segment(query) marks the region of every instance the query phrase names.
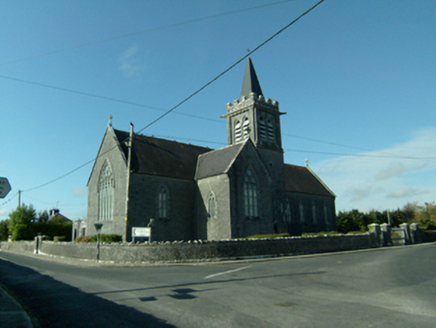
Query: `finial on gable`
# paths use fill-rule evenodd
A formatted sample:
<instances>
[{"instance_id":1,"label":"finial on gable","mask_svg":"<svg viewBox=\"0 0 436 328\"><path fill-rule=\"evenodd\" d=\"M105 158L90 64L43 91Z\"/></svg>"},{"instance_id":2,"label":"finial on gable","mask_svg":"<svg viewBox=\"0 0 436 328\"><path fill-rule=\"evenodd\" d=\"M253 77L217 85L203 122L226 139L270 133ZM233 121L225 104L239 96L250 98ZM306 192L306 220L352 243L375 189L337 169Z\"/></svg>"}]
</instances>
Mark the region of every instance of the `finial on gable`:
<instances>
[{"instance_id":1,"label":"finial on gable","mask_svg":"<svg viewBox=\"0 0 436 328\"><path fill-rule=\"evenodd\" d=\"M108 127L112 127L112 119L113 117L110 113L109 118L107 126L108 124Z\"/></svg>"},{"instance_id":2,"label":"finial on gable","mask_svg":"<svg viewBox=\"0 0 436 328\"><path fill-rule=\"evenodd\" d=\"M305 162L305 166L308 167L309 167L309 160L306 158L304 162Z\"/></svg>"}]
</instances>

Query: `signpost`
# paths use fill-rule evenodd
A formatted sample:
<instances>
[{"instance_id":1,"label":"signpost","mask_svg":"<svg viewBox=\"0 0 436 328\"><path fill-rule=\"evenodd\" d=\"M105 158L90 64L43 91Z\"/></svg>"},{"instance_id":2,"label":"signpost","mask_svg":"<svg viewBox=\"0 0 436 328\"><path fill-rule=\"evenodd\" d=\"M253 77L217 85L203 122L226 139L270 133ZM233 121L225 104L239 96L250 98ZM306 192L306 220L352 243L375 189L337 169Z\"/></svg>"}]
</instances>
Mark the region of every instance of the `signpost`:
<instances>
[{"instance_id":1,"label":"signpost","mask_svg":"<svg viewBox=\"0 0 436 328\"><path fill-rule=\"evenodd\" d=\"M97 260L99 263L100 257L100 234L103 224L101 223L95 223L94 225L97 232Z\"/></svg>"},{"instance_id":2,"label":"signpost","mask_svg":"<svg viewBox=\"0 0 436 328\"><path fill-rule=\"evenodd\" d=\"M135 237L144 237L148 238L149 242L151 241L151 227L132 227L132 232L133 242L135 242Z\"/></svg>"},{"instance_id":3,"label":"signpost","mask_svg":"<svg viewBox=\"0 0 436 328\"><path fill-rule=\"evenodd\" d=\"M0 178L0 198L5 198L10 191L11 189L11 187L7 178L1 177Z\"/></svg>"}]
</instances>

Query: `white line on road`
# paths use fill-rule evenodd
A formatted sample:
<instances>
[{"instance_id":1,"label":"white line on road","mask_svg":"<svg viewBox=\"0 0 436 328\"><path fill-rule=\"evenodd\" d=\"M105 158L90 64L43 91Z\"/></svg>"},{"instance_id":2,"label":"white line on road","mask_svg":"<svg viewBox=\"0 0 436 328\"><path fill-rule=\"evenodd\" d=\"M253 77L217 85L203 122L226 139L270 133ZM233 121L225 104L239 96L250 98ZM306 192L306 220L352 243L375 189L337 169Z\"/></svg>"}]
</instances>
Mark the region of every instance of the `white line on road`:
<instances>
[{"instance_id":1,"label":"white line on road","mask_svg":"<svg viewBox=\"0 0 436 328\"><path fill-rule=\"evenodd\" d=\"M236 272L241 271L252 267L250 266L246 266L241 268L228 271L218 273L210 275L205 277L204 279L208 279L218 276L227 274Z\"/></svg>"}]
</instances>

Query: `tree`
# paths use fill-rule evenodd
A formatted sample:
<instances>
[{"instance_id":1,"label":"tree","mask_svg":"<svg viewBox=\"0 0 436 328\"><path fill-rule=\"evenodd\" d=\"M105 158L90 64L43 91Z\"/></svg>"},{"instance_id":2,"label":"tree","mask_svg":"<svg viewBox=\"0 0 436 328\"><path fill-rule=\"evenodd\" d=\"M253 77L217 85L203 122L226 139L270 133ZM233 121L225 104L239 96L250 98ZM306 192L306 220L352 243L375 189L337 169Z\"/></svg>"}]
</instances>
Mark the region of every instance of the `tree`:
<instances>
[{"instance_id":1,"label":"tree","mask_svg":"<svg viewBox=\"0 0 436 328\"><path fill-rule=\"evenodd\" d=\"M347 233L351 231L360 231L361 229L360 221L361 214L358 210L354 210L350 212L339 212L338 216L337 217L337 228L338 232L345 233Z\"/></svg>"},{"instance_id":2,"label":"tree","mask_svg":"<svg viewBox=\"0 0 436 328\"><path fill-rule=\"evenodd\" d=\"M49 214L47 210L39 212L37 219L37 221L43 223L47 223L50 217L49 218Z\"/></svg>"},{"instance_id":3,"label":"tree","mask_svg":"<svg viewBox=\"0 0 436 328\"><path fill-rule=\"evenodd\" d=\"M417 202L413 202L415 203L409 203L404 206L403 207L401 211L403 213L405 221L404 222L410 223L414 222L415 217L415 213L419 211L419 206L418 208Z\"/></svg>"},{"instance_id":4,"label":"tree","mask_svg":"<svg viewBox=\"0 0 436 328\"><path fill-rule=\"evenodd\" d=\"M9 232L12 236L12 240L20 240L24 239L26 240L30 240L34 238L33 233L31 230L31 224L35 222L37 218L36 216L36 212L32 205L27 206L24 204L21 206L17 207L17 209L9 214L10 223L9 221Z\"/></svg>"},{"instance_id":5,"label":"tree","mask_svg":"<svg viewBox=\"0 0 436 328\"><path fill-rule=\"evenodd\" d=\"M8 240L9 230L9 221L8 219L6 220L0 221L0 241L6 241Z\"/></svg>"},{"instance_id":6,"label":"tree","mask_svg":"<svg viewBox=\"0 0 436 328\"><path fill-rule=\"evenodd\" d=\"M422 205L417 208L419 209L415 214L416 222L419 223L420 227L423 229L431 230L435 230L436 228L436 206L435 202L431 202L431 203L426 202L423 207Z\"/></svg>"},{"instance_id":7,"label":"tree","mask_svg":"<svg viewBox=\"0 0 436 328\"><path fill-rule=\"evenodd\" d=\"M10 224L10 228L13 229L15 225L20 224L28 225L36 221L36 212L32 205L27 206L24 204L20 206L16 208L16 210L9 214Z\"/></svg>"}]
</instances>

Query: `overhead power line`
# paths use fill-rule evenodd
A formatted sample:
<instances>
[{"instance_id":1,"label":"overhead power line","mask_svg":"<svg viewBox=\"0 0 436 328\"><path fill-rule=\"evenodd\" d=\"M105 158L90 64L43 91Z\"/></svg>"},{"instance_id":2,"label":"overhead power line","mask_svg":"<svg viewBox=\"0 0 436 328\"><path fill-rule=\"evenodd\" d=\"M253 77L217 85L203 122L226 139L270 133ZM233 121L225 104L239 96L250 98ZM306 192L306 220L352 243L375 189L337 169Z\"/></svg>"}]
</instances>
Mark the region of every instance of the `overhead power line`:
<instances>
[{"instance_id":1,"label":"overhead power line","mask_svg":"<svg viewBox=\"0 0 436 328\"><path fill-rule=\"evenodd\" d=\"M382 151L375 151L370 149L342 144L311 138L283 133L282 135L301 139L330 145L338 146L347 148L354 149L367 152L381 154L379 155L355 155L351 154L331 153L322 153L324 154L328 154L344 156L353 156L376 157L383 157L390 158L407 159L430 160L436 160L436 157L421 157L405 156L388 152Z\"/></svg>"},{"instance_id":2,"label":"overhead power line","mask_svg":"<svg viewBox=\"0 0 436 328\"><path fill-rule=\"evenodd\" d=\"M5 205L15 198L18 194L18 192L16 193L7 200L0 204L0 206L4 206Z\"/></svg>"},{"instance_id":3,"label":"overhead power line","mask_svg":"<svg viewBox=\"0 0 436 328\"><path fill-rule=\"evenodd\" d=\"M294 0L283 0L267 4L250 7L223 13L216 14L202 17L180 22L178 22L161 26L142 30L108 38L89 42L68 47L56 50L25 57L12 60L6 62L0 63L0 66L24 61L52 55L73 50L82 48L94 45L106 43L121 39L138 35L146 33L189 24L220 17L236 14L243 12L250 11L276 5L282 4L287 2L296 1Z\"/></svg>"},{"instance_id":4,"label":"overhead power line","mask_svg":"<svg viewBox=\"0 0 436 328\"><path fill-rule=\"evenodd\" d=\"M291 149L283 149L290 152L310 153L315 154L319 154L337 156L358 157L375 158L379 158L402 159L413 160L432 161L436 161L436 157L427 157L407 156L395 155L391 154L391 155L381 153L380 155L376 154L365 154L359 153L361 154L339 153L333 152L313 151L309 150Z\"/></svg>"},{"instance_id":5,"label":"overhead power line","mask_svg":"<svg viewBox=\"0 0 436 328\"><path fill-rule=\"evenodd\" d=\"M50 85L42 83L26 80L0 75L0 78L22 83L34 85L41 87L52 89L59 91L71 93L89 97L115 102L123 104L128 105L150 109L163 112L166 112L167 110L162 108L156 107L134 102L101 95L94 94L86 92L75 90L62 87ZM218 119L214 119L197 115L174 111L175 114L179 115L186 116L209 121L222 123L223 121Z\"/></svg>"},{"instance_id":6,"label":"overhead power line","mask_svg":"<svg viewBox=\"0 0 436 328\"><path fill-rule=\"evenodd\" d=\"M214 78L197 90L180 102L163 114L138 131L139 133L158 122L159 121L186 102L206 88L228 72L248 57L254 53L272 40L299 20L321 4L325 0L321 0L302 14L292 21L269 38L256 47L251 51L241 58L228 68L219 74Z\"/></svg>"},{"instance_id":7,"label":"overhead power line","mask_svg":"<svg viewBox=\"0 0 436 328\"><path fill-rule=\"evenodd\" d=\"M232 65L219 74L214 78L205 84L173 107L168 110L163 114L145 126L136 133L138 134L156 123L172 112L186 102L202 91L236 66L252 54L254 53L272 40L299 20L326 0L321 0L296 18L284 27L260 44L247 54L238 60ZM82 168L87 165L95 161L99 157L97 156L76 168L54 179L40 185L24 190L24 192L32 191L46 186L66 177ZM99 156L102 156L108 152L118 147L117 144ZM130 138L129 137L124 140L120 142L122 143L126 141Z\"/></svg>"}]
</instances>

